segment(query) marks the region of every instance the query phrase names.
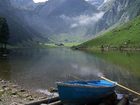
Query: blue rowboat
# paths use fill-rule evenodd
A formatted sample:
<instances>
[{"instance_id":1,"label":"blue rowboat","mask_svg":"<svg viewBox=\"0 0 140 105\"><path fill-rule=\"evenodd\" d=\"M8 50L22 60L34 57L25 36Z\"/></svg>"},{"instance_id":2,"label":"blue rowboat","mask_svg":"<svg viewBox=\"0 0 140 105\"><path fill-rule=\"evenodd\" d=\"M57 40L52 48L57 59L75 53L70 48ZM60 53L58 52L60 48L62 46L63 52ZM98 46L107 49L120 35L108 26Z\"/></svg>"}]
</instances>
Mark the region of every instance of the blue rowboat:
<instances>
[{"instance_id":1,"label":"blue rowboat","mask_svg":"<svg viewBox=\"0 0 140 105\"><path fill-rule=\"evenodd\" d=\"M62 103L66 104L68 103L72 105L82 105L94 103L97 103L106 97L114 93L115 87L116 87L116 83L112 83L104 80L100 80L96 81L77 81L63 82L59 82L57 83L58 91L60 99L62 102Z\"/></svg>"}]
</instances>

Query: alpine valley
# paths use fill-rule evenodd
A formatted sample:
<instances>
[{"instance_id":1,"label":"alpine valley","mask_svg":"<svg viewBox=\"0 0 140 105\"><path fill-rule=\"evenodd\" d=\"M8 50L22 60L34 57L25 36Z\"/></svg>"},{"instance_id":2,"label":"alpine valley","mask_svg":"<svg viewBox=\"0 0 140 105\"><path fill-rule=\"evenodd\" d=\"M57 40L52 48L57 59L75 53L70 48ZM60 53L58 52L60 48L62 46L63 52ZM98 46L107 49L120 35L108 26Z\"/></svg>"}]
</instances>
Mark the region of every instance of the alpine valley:
<instances>
[{"instance_id":1,"label":"alpine valley","mask_svg":"<svg viewBox=\"0 0 140 105\"><path fill-rule=\"evenodd\" d=\"M7 20L9 25L10 31L10 37L9 42L10 44L26 46L32 46L39 43L68 43L83 42L93 38L99 35L99 34L116 27L127 22L136 17L140 14L140 1L138 0L83 0L51 0L41 3L34 3L33 0L0 0L0 17L5 17Z\"/></svg>"}]
</instances>

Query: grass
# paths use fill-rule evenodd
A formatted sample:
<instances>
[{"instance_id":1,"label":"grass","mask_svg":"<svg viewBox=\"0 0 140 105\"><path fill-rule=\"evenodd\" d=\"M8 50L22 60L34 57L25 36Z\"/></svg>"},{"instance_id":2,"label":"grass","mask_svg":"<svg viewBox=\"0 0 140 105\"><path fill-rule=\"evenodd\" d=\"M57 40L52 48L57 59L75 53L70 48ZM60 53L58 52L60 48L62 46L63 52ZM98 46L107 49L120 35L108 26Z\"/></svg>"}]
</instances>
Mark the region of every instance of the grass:
<instances>
[{"instance_id":1,"label":"grass","mask_svg":"<svg viewBox=\"0 0 140 105\"><path fill-rule=\"evenodd\" d=\"M81 44L82 43L74 42L72 43L64 43L64 46L68 47L77 46Z\"/></svg>"},{"instance_id":2,"label":"grass","mask_svg":"<svg viewBox=\"0 0 140 105\"><path fill-rule=\"evenodd\" d=\"M82 44L77 47L82 48L92 49L101 48L101 46L105 47L116 48L124 47L131 48L140 48L140 16L137 17L137 18L129 22L107 32L93 39Z\"/></svg>"},{"instance_id":3,"label":"grass","mask_svg":"<svg viewBox=\"0 0 140 105\"><path fill-rule=\"evenodd\" d=\"M80 34L75 35L77 34L68 34L70 35L66 34L54 35L52 35L48 38L53 42L65 42L63 43L72 42L70 43L74 42L78 42L76 43L81 42L82 42L86 39L87 40L90 38L88 37L83 36L83 33L78 33Z\"/></svg>"}]
</instances>

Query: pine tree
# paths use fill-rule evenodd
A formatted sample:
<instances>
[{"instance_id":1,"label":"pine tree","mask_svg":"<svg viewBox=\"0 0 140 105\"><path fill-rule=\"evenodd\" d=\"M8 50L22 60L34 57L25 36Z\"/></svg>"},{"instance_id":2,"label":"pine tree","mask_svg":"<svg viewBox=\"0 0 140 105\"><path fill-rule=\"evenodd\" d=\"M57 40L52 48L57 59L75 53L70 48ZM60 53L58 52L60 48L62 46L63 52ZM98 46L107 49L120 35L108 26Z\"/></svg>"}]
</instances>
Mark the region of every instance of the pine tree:
<instances>
[{"instance_id":1,"label":"pine tree","mask_svg":"<svg viewBox=\"0 0 140 105\"><path fill-rule=\"evenodd\" d=\"M9 30L7 22L5 18L0 18L0 40L1 48L5 48L6 50L6 46L8 42L9 36Z\"/></svg>"}]
</instances>

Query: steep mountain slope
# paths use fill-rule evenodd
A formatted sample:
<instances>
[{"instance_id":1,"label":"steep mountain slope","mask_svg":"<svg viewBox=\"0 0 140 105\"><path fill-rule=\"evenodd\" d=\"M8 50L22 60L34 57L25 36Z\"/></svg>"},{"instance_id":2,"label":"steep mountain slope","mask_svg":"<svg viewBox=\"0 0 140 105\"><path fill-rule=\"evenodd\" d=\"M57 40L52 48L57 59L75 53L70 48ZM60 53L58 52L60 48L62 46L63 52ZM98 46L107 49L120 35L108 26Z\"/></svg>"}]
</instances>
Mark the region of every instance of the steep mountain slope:
<instances>
[{"instance_id":1,"label":"steep mountain slope","mask_svg":"<svg viewBox=\"0 0 140 105\"><path fill-rule=\"evenodd\" d=\"M59 16L61 15L72 16L70 17L79 15L83 14L87 14L92 12L96 12L97 11L95 7L87 3L86 1L82 0L51 0L47 2L46 2L45 6L42 7L39 12L41 16L42 15L46 17L47 16ZM49 8L49 9L53 7L54 9L50 12L48 12L48 6ZM45 14L48 13L50 14Z\"/></svg>"},{"instance_id":2,"label":"steep mountain slope","mask_svg":"<svg viewBox=\"0 0 140 105\"><path fill-rule=\"evenodd\" d=\"M24 18L25 14L27 15L31 13L28 11L15 9L11 4L10 0L0 0L0 15L1 17L5 17L7 19L10 30L10 37L9 42L12 44L19 44L17 43L28 45L29 43L27 42L31 42L35 39L37 39L41 38L38 34L38 32L37 32L31 28L29 26L25 21Z\"/></svg>"},{"instance_id":3,"label":"steep mountain slope","mask_svg":"<svg viewBox=\"0 0 140 105\"><path fill-rule=\"evenodd\" d=\"M100 10L106 11L105 12L105 13L101 20L100 20L96 26L97 33L102 30L105 30L111 26L116 26L122 23L125 23L139 15L140 15L140 0L109 0L109 1L103 4L100 8Z\"/></svg>"},{"instance_id":4,"label":"steep mountain slope","mask_svg":"<svg viewBox=\"0 0 140 105\"><path fill-rule=\"evenodd\" d=\"M137 17L137 18L127 23L112 30L94 39L84 43L82 45L78 46L78 47L82 49L83 48L89 49L104 48L102 47L107 48L120 48L118 49L123 48L140 48L140 28L139 30L140 26L140 16Z\"/></svg>"},{"instance_id":5,"label":"steep mountain slope","mask_svg":"<svg viewBox=\"0 0 140 105\"><path fill-rule=\"evenodd\" d=\"M33 0L11 0L10 2L13 7L19 9L30 10L34 10L39 4L34 3Z\"/></svg>"}]
</instances>

